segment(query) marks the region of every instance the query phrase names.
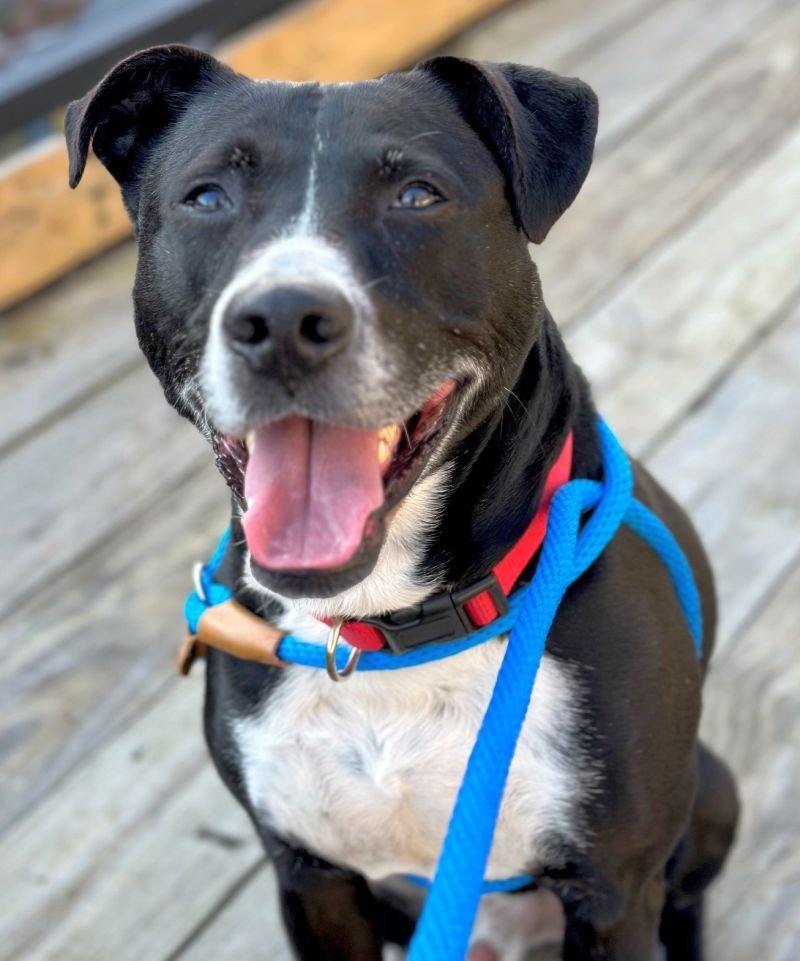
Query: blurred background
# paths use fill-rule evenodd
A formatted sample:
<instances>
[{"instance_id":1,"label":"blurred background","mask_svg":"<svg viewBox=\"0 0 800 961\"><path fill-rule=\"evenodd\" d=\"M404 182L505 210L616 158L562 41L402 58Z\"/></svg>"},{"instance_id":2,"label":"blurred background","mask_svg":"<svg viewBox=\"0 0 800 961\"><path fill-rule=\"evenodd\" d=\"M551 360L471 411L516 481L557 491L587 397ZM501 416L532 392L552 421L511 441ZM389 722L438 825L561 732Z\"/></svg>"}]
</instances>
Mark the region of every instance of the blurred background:
<instances>
[{"instance_id":1,"label":"blurred background","mask_svg":"<svg viewBox=\"0 0 800 961\"><path fill-rule=\"evenodd\" d=\"M180 40L213 49L244 73L292 79L358 79L405 66L434 51L541 65L588 80L600 94L601 120L595 164L581 196L533 256L540 268L546 300L595 389L601 411L624 441L686 505L701 531L717 572L722 615L720 640L706 695L703 735L737 770L745 811L735 855L713 892L708 914L709 961L795 961L800 955L800 660L797 651L800 591L800 8L796 0L314 0L0 0L0 578L0 961L248 961L289 958L276 917L273 882L249 824L216 778L201 739L202 664L185 680L174 675L173 662L192 562L207 556L226 520L227 493L199 436L169 410L136 348L129 304L135 258L115 184L93 163L79 192L69 192L60 130L63 105L89 88L120 57L150 43Z\"/></svg>"}]
</instances>

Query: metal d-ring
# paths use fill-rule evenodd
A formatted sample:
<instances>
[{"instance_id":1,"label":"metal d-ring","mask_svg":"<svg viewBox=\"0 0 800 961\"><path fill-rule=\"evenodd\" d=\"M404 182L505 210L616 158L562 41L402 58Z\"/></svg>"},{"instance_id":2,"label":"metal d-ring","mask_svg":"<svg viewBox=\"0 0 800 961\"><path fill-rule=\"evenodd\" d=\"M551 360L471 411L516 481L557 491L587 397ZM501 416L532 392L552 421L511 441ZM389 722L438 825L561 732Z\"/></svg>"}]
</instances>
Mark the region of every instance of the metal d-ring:
<instances>
[{"instance_id":1,"label":"metal d-ring","mask_svg":"<svg viewBox=\"0 0 800 961\"><path fill-rule=\"evenodd\" d=\"M344 618L339 617L331 624L328 634L326 645L326 670L330 678L337 682L347 679L355 670L361 655L361 650L352 646L343 671L339 671L336 661L336 655L340 640L341 630L344 623Z\"/></svg>"}]
</instances>

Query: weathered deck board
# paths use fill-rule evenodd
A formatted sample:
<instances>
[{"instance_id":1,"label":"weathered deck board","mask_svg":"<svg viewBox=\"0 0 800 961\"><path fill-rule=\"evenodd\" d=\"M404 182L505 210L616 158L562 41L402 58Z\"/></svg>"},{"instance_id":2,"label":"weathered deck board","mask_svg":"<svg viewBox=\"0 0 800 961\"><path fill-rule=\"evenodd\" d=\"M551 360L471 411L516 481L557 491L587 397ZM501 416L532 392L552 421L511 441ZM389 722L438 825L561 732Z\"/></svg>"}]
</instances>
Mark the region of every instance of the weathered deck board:
<instances>
[{"instance_id":1,"label":"weathered deck board","mask_svg":"<svg viewBox=\"0 0 800 961\"><path fill-rule=\"evenodd\" d=\"M800 619L800 567L796 568L752 626L728 644L723 656L717 657L707 683L707 696L702 728L705 738L727 758L736 771L743 805L743 818L736 847L720 884L712 890L709 911L709 952L711 961L754 961L795 961L800 955L800 844L800 806L797 802L797 789L800 782L800 753L797 749L798 692L800 688L800 659L797 654L798 626Z\"/></svg>"},{"instance_id":2,"label":"weathered deck board","mask_svg":"<svg viewBox=\"0 0 800 961\"><path fill-rule=\"evenodd\" d=\"M797 466L800 447L800 303L797 299L786 320L750 352L743 362L696 411L686 418L649 461L657 475L664 478L673 494L688 507L710 551L716 573L720 597L721 651L724 658L726 639L739 631L753 611L760 607L782 575L800 559L800 497L798 493Z\"/></svg>"},{"instance_id":3,"label":"weathered deck board","mask_svg":"<svg viewBox=\"0 0 800 961\"><path fill-rule=\"evenodd\" d=\"M591 16L586 15L585 0L528 0L528 2L516 3L468 29L446 47L447 53L477 59L527 63L550 67L579 62L588 50L601 47L617 33L623 33L629 25L643 18L662 4L663 0L606 0L594 5Z\"/></svg>"},{"instance_id":4,"label":"weathered deck board","mask_svg":"<svg viewBox=\"0 0 800 961\"><path fill-rule=\"evenodd\" d=\"M269 961L292 961L292 956L282 929L271 923L277 901L277 886L274 871L266 864L233 898L206 929L176 957L176 961L255 961L259 958Z\"/></svg>"},{"instance_id":5,"label":"weathered deck board","mask_svg":"<svg viewBox=\"0 0 800 961\"><path fill-rule=\"evenodd\" d=\"M159 521L124 528L60 577L50 581L46 592L21 607L2 623L3 656L0 660L0 704L9 709L0 725L0 835L18 817L34 809L85 757L150 707L173 678L175 643L182 633L181 600L190 585L190 565L205 555L228 515L224 486L210 463L207 469L163 498Z\"/></svg>"},{"instance_id":6,"label":"weathered deck board","mask_svg":"<svg viewBox=\"0 0 800 961\"><path fill-rule=\"evenodd\" d=\"M174 951L226 893L231 878L249 871L263 856L245 814L231 802L208 759L198 722L203 670L185 682L175 679L167 696L84 767L0 845L0 888L15 907L1 919L0 957L5 961L154 961Z\"/></svg>"},{"instance_id":7,"label":"weathered deck board","mask_svg":"<svg viewBox=\"0 0 800 961\"><path fill-rule=\"evenodd\" d=\"M563 53L551 63L546 59L547 47L540 52L536 31L518 30L514 41L499 48L490 29L474 32L468 43L454 45L454 51L481 59L496 60L500 55L504 59L577 73L595 88L602 104L601 120L598 135L598 152L607 149L644 118L659 109L695 79L693 75L738 38L749 32L762 16L774 7L778 0L670 0L657 6L594 46L589 44L582 45L573 53ZM581 17L587 19L584 8Z\"/></svg>"},{"instance_id":8,"label":"weathered deck board","mask_svg":"<svg viewBox=\"0 0 800 961\"><path fill-rule=\"evenodd\" d=\"M631 271L617 291L568 335L569 344L601 400L605 416L613 423L624 423L623 438L635 453L683 414L749 343L758 338L800 285L796 252L800 243L800 219L794 214L800 203L800 126L784 143L721 198Z\"/></svg>"},{"instance_id":9,"label":"weathered deck board","mask_svg":"<svg viewBox=\"0 0 800 961\"><path fill-rule=\"evenodd\" d=\"M82 269L56 287L50 295L28 302L0 320L0 420L0 452L14 442L19 443L54 417L60 417L101 385L117 378L140 358L133 328L130 292L135 266L134 248L129 245Z\"/></svg>"},{"instance_id":10,"label":"weathered deck board","mask_svg":"<svg viewBox=\"0 0 800 961\"><path fill-rule=\"evenodd\" d=\"M55 572L69 565L110 530L130 519L208 459L208 448L198 433L165 406L161 392L149 370L140 367L82 405L79 416L62 420L37 434L4 458L0 481L0 527L5 534L0 543L0 613L9 609L19 598L41 588ZM73 509L80 503L85 510Z\"/></svg>"},{"instance_id":11,"label":"weathered deck board","mask_svg":"<svg viewBox=\"0 0 800 961\"><path fill-rule=\"evenodd\" d=\"M759 29L744 36L666 104L641 122L634 135L596 158L587 181L573 207L558 222L543 246L531 248L544 282L548 305L561 325L566 327L623 284L631 268L712 199L724 192L748 167L762 160L800 116L800 100L795 89L800 68L800 10L794 0L775 8Z\"/></svg>"}]
</instances>

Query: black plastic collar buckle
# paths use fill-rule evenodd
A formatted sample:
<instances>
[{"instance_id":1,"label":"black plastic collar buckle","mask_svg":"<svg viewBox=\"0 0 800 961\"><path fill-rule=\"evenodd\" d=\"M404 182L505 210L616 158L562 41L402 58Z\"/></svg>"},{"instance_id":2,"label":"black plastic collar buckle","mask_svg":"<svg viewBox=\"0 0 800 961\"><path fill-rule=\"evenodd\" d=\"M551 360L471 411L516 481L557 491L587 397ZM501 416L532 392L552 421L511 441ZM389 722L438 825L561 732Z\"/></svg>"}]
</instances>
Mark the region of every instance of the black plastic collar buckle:
<instances>
[{"instance_id":1,"label":"black plastic collar buckle","mask_svg":"<svg viewBox=\"0 0 800 961\"><path fill-rule=\"evenodd\" d=\"M380 618L362 618L364 622L371 624L381 631L389 648L395 653L402 654L412 649L428 644L457 640L475 632L478 628L472 623L465 609L466 602L487 591L492 598L498 611L498 617L504 616L508 610L508 602L494 574L490 574L461 591L436 594L419 605L398 610Z\"/></svg>"}]
</instances>

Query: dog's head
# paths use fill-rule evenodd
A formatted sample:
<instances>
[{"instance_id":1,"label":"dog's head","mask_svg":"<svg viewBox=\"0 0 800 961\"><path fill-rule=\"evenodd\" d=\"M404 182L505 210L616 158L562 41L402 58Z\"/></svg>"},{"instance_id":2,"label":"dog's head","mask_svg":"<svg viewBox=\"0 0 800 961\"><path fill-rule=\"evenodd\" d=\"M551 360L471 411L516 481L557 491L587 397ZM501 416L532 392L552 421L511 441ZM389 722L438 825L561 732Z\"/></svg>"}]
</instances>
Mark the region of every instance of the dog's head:
<instances>
[{"instance_id":1,"label":"dog's head","mask_svg":"<svg viewBox=\"0 0 800 961\"><path fill-rule=\"evenodd\" d=\"M540 241L574 198L590 166L597 118L596 98L585 84L540 70L439 56L411 70L361 84L253 82L197 50L173 45L140 52L122 63L66 112L71 184L79 183L90 146L119 183L139 241L139 262L134 296L139 341L170 402L209 435L228 483L240 495L254 576L265 586L287 596L327 596L361 581L374 566L395 507L421 479L442 467L454 449L512 390L537 333L540 291L526 243Z\"/></svg>"}]
</instances>

